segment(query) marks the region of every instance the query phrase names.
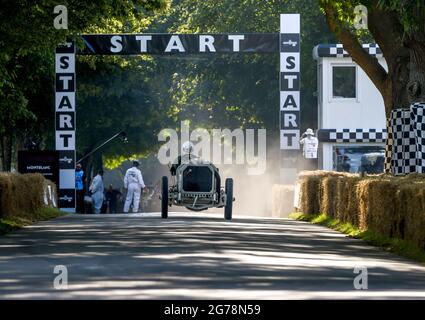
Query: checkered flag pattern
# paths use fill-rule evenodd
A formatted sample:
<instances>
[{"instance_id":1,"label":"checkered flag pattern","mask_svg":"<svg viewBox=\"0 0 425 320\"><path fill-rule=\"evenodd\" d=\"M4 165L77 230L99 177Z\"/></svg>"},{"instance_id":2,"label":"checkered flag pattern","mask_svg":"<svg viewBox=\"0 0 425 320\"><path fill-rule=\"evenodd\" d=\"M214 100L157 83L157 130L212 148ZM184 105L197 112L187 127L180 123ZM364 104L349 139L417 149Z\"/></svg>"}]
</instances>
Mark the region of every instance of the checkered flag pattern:
<instances>
[{"instance_id":1,"label":"checkered flag pattern","mask_svg":"<svg viewBox=\"0 0 425 320\"><path fill-rule=\"evenodd\" d=\"M347 52L343 49L343 45L341 44L337 44L334 46L329 48L329 52L331 56L338 57L338 58L347 57L349 56L348 52Z\"/></svg>"},{"instance_id":2,"label":"checkered flag pattern","mask_svg":"<svg viewBox=\"0 0 425 320\"><path fill-rule=\"evenodd\" d=\"M387 129L319 129L318 134L319 141L324 142L349 143L385 143L387 136Z\"/></svg>"},{"instance_id":3,"label":"checkered flag pattern","mask_svg":"<svg viewBox=\"0 0 425 320\"><path fill-rule=\"evenodd\" d=\"M410 113L410 109L396 109L391 112L391 125L393 137L392 154L392 174L397 175L402 175L416 172L416 147L415 134L413 130Z\"/></svg>"},{"instance_id":4,"label":"checkered flag pattern","mask_svg":"<svg viewBox=\"0 0 425 320\"><path fill-rule=\"evenodd\" d=\"M341 58L350 57L349 52L345 51L342 44L319 44L315 49L315 56L320 57L332 57ZM377 58L383 57L382 51L377 44L370 43L362 45L363 49L371 55Z\"/></svg>"},{"instance_id":5,"label":"checkered flag pattern","mask_svg":"<svg viewBox=\"0 0 425 320\"><path fill-rule=\"evenodd\" d=\"M412 120L412 124L415 138L416 146L416 173L425 173L425 103L413 103L410 108L410 119Z\"/></svg>"},{"instance_id":6,"label":"checkered flag pattern","mask_svg":"<svg viewBox=\"0 0 425 320\"><path fill-rule=\"evenodd\" d=\"M385 148L385 155L384 172L387 173L391 173L391 164L392 154L393 136L391 124L391 120L389 119L387 119L387 142Z\"/></svg>"}]
</instances>

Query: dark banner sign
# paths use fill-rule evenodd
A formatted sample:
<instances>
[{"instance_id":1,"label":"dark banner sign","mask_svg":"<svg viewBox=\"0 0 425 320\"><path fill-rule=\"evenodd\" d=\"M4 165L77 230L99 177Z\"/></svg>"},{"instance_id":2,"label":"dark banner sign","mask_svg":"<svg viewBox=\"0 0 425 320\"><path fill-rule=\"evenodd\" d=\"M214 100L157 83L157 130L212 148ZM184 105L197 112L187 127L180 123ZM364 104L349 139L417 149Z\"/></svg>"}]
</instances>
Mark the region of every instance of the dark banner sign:
<instances>
[{"instance_id":1,"label":"dark banner sign","mask_svg":"<svg viewBox=\"0 0 425 320\"><path fill-rule=\"evenodd\" d=\"M181 54L224 53L275 53L279 52L279 34L265 33L267 34L135 34L83 35L82 37L86 47L79 53L91 55L95 54L102 55L127 55L150 54Z\"/></svg>"},{"instance_id":2,"label":"dark banner sign","mask_svg":"<svg viewBox=\"0 0 425 320\"><path fill-rule=\"evenodd\" d=\"M59 151L18 151L18 173L38 173L42 174L45 178L50 180L59 186Z\"/></svg>"}]
</instances>

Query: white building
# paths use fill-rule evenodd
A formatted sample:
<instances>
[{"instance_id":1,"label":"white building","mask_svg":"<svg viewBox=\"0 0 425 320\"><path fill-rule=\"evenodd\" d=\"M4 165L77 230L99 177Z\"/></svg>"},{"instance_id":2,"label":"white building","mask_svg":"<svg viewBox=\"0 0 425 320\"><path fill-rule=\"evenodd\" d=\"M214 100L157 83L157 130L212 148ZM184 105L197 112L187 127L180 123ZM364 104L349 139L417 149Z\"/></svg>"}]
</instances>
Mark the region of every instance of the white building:
<instances>
[{"instance_id":1,"label":"white building","mask_svg":"<svg viewBox=\"0 0 425 320\"><path fill-rule=\"evenodd\" d=\"M314 48L313 55L318 63L318 111L319 165L319 169L343 171L359 172L362 154L379 153L379 166L383 159L386 135L386 122L383 99L380 93L365 73L350 57L340 44L320 44ZM362 45L371 55L375 56L382 65L387 68L385 61L378 46L374 44Z\"/></svg>"}]
</instances>

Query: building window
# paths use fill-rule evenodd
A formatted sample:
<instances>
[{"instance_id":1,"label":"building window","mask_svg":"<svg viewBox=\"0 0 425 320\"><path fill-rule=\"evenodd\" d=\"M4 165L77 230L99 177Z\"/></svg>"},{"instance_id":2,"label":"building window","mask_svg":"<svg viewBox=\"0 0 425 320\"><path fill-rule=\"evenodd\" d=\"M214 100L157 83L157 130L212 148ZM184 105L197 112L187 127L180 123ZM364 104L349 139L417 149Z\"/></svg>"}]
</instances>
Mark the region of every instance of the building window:
<instances>
[{"instance_id":1,"label":"building window","mask_svg":"<svg viewBox=\"0 0 425 320\"><path fill-rule=\"evenodd\" d=\"M332 66L332 92L333 98L339 99L342 98L350 98L352 99L357 97L356 90L356 66Z\"/></svg>"}]
</instances>

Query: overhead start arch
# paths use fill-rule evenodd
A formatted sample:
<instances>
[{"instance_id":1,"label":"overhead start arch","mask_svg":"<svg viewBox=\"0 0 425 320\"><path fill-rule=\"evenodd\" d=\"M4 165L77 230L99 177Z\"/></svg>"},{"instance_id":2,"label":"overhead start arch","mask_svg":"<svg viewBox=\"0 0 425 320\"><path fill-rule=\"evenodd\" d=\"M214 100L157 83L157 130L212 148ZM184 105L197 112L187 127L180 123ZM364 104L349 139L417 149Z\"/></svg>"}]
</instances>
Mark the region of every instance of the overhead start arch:
<instances>
[{"instance_id":1,"label":"overhead start arch","mask_svg":"<svg viewBox=\"0 0 425 320\"><path fill-rule=\"evenodd\" d=\"M150 54L156 55L187 54L242 53L280 53L279 89L280 93L280 149L282 150L281 179L282 183L291 183L295 181L296 175L296 165L300 147L299 143L300 133L300 14L280 14L280 33L216 34L91 34L81 36L85 45L83 49L77 52L74 43L67 43L57 48L55 58L55 145L60 154L59 195L59 208L68 211L75 211L76 112L76 74L75 69L76 55L127 55Z\"/></svg>"}]
</instances>

